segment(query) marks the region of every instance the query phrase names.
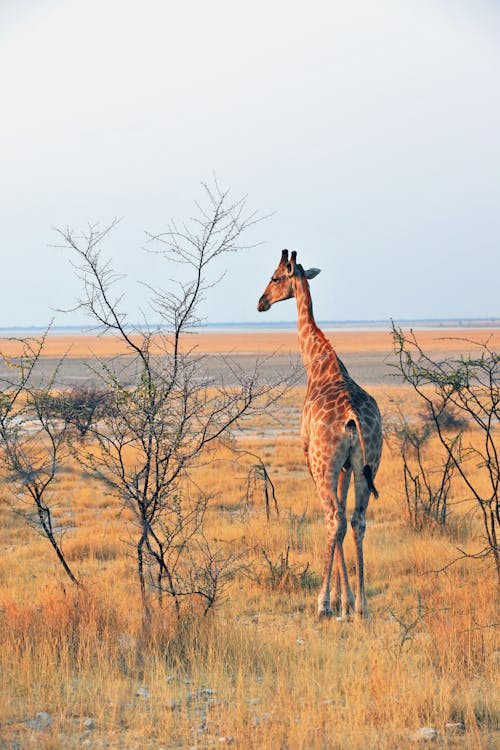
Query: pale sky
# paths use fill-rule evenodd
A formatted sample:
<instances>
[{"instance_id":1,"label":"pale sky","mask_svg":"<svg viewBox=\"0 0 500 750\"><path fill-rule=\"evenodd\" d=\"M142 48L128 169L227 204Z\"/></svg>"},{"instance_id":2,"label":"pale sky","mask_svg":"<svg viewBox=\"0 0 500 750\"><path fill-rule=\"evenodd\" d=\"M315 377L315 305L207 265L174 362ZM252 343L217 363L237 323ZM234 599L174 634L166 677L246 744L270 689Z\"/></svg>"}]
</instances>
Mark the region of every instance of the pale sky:
<instances>
[{"instance_id":1,"label":"pale sky","mask_svg":"<svg viewBox=\"0 0 500 750\"><path fill-rule=\"evenodd\" d=\"M47 324L54 308L71 307L79 291L65 252L49 247L57 241L53 228L124 219L107 246L117 270L128 273L126 307L132 321L147 307L146 288L135 281L167 283L174 270L142 251L146 231L162 232L171 217L181 221L191 215L202 183L213 175L237 197L247 194L250 207L271 215L247 240L264 243L254 250L227 259L227 276L206 302L209 322L294 320L295 302L285 301L264 315L257 313L256 304L284 248L295 249L303 265L321 267L322 273L312 283L316 317L322 320L463 317L499 317L500 199L500 4L497 0L336 0L298 2L275 0L0 0L0 65L2 85L0 200L0 247L3 284L0 302L0 326ZM80 324L82 317L56 314L56 324Z\"/></svg>"}]
</instances>

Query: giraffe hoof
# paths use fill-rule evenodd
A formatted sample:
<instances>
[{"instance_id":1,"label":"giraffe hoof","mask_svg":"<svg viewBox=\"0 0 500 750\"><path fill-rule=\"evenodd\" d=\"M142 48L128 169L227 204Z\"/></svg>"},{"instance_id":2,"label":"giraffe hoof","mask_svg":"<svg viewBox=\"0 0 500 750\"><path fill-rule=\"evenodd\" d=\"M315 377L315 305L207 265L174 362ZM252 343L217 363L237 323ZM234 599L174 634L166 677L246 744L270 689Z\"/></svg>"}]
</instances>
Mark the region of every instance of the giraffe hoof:
<instances>
[{"instance_id":1,"label":"giraffe hoof","mask_svg":"<svg viewBox=\"0 0 500 750\"><path fill-rule=\"evenodd\" d=\"M366 622L370 621L371 617L368 611L364 610L360 612L356 612L356 619L366 621Z\"/></svg>"},{"instance_id":2,"label":"giraffe hoof","mask_svg":"<svg viewBox=\"0 0 500 750\"><path fill-rule=\"evenodd\" d=\"M333 614L334 614L331 608L324 608L319 610L318 611L318 618L321 619L328 619L332 618Z\"/></svg>"}]
</instances>

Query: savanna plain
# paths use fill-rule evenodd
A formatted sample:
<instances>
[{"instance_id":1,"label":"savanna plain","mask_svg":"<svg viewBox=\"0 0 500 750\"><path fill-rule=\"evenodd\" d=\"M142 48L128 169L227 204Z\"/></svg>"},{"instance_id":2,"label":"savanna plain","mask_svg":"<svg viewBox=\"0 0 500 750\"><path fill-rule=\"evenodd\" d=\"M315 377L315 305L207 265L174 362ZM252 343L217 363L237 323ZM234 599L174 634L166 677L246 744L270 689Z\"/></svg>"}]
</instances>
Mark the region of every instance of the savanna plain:
<instances>
[{"instance_id":1,"label":"savanna plain","mask_svg":"<svg viewBox=\"0 0 500 750\"><path fill-rule=\"evenodd\" d=\"M205 534L232 549L239 561L218 603L205 616L195 603L178 617L168 603L145 618L132 543L129 511L71 458L64 467L56 501L64 553L83 586L76 589L65 576L49 543L9 507L9 486L0 486L0 747L7 748L214 748L405 748L428 744L448 748L492 748L500 746L498 702L500 661L498 591L493 571L481 560L464 557L459 550L472 553L482 546L480 521L462 486L453 488L446 528L417 531L408 523L401 455L396 445L387 438L376 484L381 497L370 500L364 550L370 620L317 620L315 604L322 572L325 538L321 506L303 460L299 437L299 422L305 387L300 378L268 416L242 423L235 436L240 458L219 445L195 470L196 483L210 495ZM354 378L376 397L387 426L399 412L418 420L420 407L410 388L391 377L391 338L389 332L345 332L329 334ZM207 353L225 352L227 357L264 357L266 367L274 368L270 353L277 350L280 367L298 354L295 333L200 334L194 343ZM66 352L75 373L89 351L105 356L116 355L113 339L49 337L47 358ZM429 352L452 351L451 332L426 331L421 339ZM261 473L250 454L259 455L276 490L267 514ZM345 547L350 580L354 584L354 550L348 530ZM468 332L467 338L485 339L491 332ZM424 727L435 729L431 739L417 733ZM430 442L428 454L439 453L438 444ZM498 331L493 331L494 346L500 345Z\"/></svg>"}]
</instances>

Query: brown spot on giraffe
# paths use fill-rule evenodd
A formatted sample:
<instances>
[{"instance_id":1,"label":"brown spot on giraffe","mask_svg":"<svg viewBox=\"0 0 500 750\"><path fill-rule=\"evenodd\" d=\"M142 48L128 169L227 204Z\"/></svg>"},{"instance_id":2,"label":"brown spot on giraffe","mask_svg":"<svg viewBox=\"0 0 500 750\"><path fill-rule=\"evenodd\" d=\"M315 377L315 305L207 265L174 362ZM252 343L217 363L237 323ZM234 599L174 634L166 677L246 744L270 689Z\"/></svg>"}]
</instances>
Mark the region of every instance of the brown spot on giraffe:
<instances>
[{"instance_id":1,"label":"brown spot on giraffe","mask_svg":"<svg viewBox=\"0 0 500 750\"><path fill-rule=\"evenodd\" d=\"M381 417L376 401L352 379L329 341L314 320L311 295L308 281L320 273L319 269L304 270L296 261L296 253L283 250L281 260L258 303L258 311L266 311L277 302L295 297L298 315L298 335L302 357L307 375L307 388L301 423L301 439L308 467L316 485L324 511L327 534L327 545L322 586L318 599L318 615L326 616L332 615L331 592L333 583L333 606L340 609L343 616L348 616L353 609L360 616L368 616L364 581L363 540L366 526L365 515L371 493L377 496L374 481L382 452L382 432ZM355 599L349 586L343 547L347 526L346 515L346 502L351 475L354 477L355 507L351 519L351 526L355 544L357 582Z\"/></svg>"}]
</instances>

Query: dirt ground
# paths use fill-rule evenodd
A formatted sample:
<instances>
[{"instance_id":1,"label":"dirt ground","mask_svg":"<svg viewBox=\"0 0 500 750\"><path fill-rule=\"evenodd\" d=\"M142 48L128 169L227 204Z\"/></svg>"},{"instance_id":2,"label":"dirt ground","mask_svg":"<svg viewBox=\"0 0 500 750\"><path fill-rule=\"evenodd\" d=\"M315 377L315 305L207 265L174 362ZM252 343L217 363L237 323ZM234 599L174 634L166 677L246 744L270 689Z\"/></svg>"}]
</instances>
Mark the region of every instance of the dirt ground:
<instances>
[{"instance_id":1,"label":"dirt ground","mask_svg":"<svg viewBox=\"0 0 500 750\"><path fill-rule=\"evenodd\" d=\"M246 332L201 332L186 337L186 348L192 348L204 358L200 368L216 380L224 379L227 385L232 385L231 365L246 371L254 370L257 362L262 376L271 378L286 376L294 366L302 367L296 331L270 331ZM100 382L95 370L97 359L117 358L121 366L127 363L127 353L122 341L115 337L107 336L79 335L74 336L53 334L48 337L36 373L35 382L41 384L59 366L55 385L62 388ZM330 331L326 330L327 334L350 373L361 384L394 384L399 382L392 366L395 362L390 331ZM417 331L417 337L423 348L435 358L457 355L474 349L472 342L488 341L493 348L500 348L500 329L436 329ZM14 358L21 350L19 343L11 339L0 339L0 353ZM0 364L0 378L3 382L13 378L13 371L3 360ZM298 384L305 383L305 374L302 370L297 379Z\"/></svg>"}]
</instances>

